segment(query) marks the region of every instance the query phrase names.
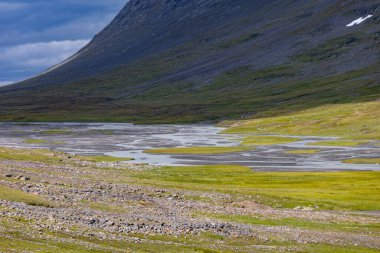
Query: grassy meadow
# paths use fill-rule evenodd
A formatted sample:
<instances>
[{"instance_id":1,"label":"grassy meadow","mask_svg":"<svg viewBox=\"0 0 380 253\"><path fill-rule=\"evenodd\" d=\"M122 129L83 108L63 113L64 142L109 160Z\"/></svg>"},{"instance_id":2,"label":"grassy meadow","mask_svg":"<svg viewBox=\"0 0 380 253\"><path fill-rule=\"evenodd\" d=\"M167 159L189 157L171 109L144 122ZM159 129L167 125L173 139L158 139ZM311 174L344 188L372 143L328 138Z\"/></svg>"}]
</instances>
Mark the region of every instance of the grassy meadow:
<instances>
[{"instance_id":1,"label":"grassy meadow","mask_svg":"<svg viewBox=\"0 0 380 253\"><path fill-rule=\"evenodd\" d=\"M233 122L225 122L224 124L230 126L224 133L240 133L273 134L296 135L325 136L333 136L342 138L344 140L333 141L321 144L325 145L329 144L339 146L363 144L372 140L380 140L380 100L374 102L356 103L334 104L325 105L301 111L280 116L272 117L257 118Z\"/></svg>"},{"instance_id":2,"label":"grassy meadow","mask_svg":"<svg viewBox=\"0 0 380 253\"><path fill-rule=\"evenodd\" d=\"M198 189L204 191L215 191L252 198L261 203L275 207L292 208L299 206L309 206L321 209L352 210L380 210L380 187L378 183L380 180L380 172L256 172L246 167L241 166L223 165L210 166L172 167L163 167L139 173L129 175L139 180L138 182L150 185L189 189Z\"/></svg>"}]
</instances>

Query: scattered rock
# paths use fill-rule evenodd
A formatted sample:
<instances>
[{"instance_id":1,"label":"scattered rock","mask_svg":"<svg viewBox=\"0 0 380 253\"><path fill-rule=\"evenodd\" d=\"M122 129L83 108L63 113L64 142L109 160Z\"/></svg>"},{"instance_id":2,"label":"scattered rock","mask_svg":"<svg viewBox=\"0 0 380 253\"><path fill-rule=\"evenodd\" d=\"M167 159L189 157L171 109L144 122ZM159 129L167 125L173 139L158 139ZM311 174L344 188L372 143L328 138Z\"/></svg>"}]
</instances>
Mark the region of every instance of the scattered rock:
<instances>
[{"instance_id":1,"label":"scattered rock","mask_svg":"<svg viewBox=\"0 0 380 253\"><path fill-rule=\"evenodd\" d=\"M348 235L317 230L282 226L265 226L245 224L240 222L231 222L216 218L210 218L207 214L220 214L259 217L274 219L297 218L310 221L341 222L367 224L371 223L370 218L343 213L318 211L318 205L309 206L297 206L292 209L268 207L254 201L257 197L236 199L236 196L221 193L179 189L162 189L158 187L120 183L107 182L103 178L116 178L120 175L117 170L96 170L93 163L77 165L73 156L73 163L65 164L20 163L19 161L7 161L7 167L13 169L8 172L4 170L3 175L25 181L29 181L31 176L34 180L27 183L3 179L3 183L21 189L25 192L40 196L52 203L53 207L36 206L9 201L0 200L0 211L0 216L34 221L38 226L35 231L35 235L40 234L45 230L66 231L75 235L95 237L102 240L120 240L134 234L179 236L198 235L207 231L216 235L240 238L259 238L265 241L270 241L274 237L300 243L350 243L360 238L358 245L375 245L370 236L366 234ZM139 165L122 165L119 169L130 167L137 170L142 170L148 167L138 169ZM186 198L189 196L200 197L204 199L212 199L212 202L200 201L195 198ZM26 171L22 168L36 169L37 173ZM198 212L206 215L193 216ZM78 229L73 232L72 228Z\"/></svg>"}]
</instances>

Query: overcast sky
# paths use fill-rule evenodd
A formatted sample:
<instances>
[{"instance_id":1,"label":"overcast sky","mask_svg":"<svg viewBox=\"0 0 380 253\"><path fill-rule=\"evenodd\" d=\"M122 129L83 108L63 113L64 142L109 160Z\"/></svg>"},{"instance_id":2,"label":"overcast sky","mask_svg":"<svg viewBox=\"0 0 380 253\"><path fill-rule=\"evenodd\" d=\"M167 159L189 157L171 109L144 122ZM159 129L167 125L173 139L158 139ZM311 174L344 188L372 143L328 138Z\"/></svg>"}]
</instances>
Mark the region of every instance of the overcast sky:
<instances>
[{"instance_id":1,"label":"overcast sky","mask_svg":"<svg viewBox=\"0 0 380 253\"><path fill-rule=\"evenodd\" d=\"M127 0L0 0L0 86L11 82L18 81L32 76L64 60L73 54L91 40L90 39L110 22L123 7Z\"/></svg>"}]
</instances>

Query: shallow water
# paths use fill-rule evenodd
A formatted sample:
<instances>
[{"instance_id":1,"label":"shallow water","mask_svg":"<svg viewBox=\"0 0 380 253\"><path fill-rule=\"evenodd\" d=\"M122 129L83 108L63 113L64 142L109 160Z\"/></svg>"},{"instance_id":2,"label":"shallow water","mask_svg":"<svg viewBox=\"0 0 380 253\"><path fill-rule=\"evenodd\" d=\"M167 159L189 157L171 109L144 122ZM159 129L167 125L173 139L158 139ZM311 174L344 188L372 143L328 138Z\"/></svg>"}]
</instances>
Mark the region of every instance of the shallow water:
<instances>
[{"instance_id":1,"label":"shallow water","mask_svg":"<svg viewBox=\"0 0 380 253\"><path fill-rule=\"evenodd\" d=\"M85 155L106 155L124 158L134 158L134 163L148 163L156 165L182 165L187 164L185 159L177 159L167 155L158 155L143 153L144 150L169 147L208 146L231 146L238 145L239 141L235 140L229 135L225 135L217 134L224 129L208 125L195 124L193 125L136 125L124 123L90 123L86 124L82 123L0 123L0 145L8 147L49 148L74 154ZM25 143L29 140L42 140L46 143ZM58 130L64 131L59 134L50 134L49 131Z\"/></svg>"},{"instance_id":2,"label":"shallow water","mask_svg":"<svg viewBox=\"0 0 380 253\"><path fill-rule=\"evenodd\" d=\"M135 158L131 163L147 163L156 165L238 164L248 166L256 170L271 171L325 171L348 170L380 170L380 165L367 165L347 164L340 162L346 159L361 157L380 157L380 147L376 146L346 147L325 147L307 146L313 142L334 139L327 137L302 136L300 141L283 145L261 146L253 150L219 155L177 155L145 154L144 150L157 148L203 146L234 146L239 145L241 136L220 134L221 128L210 125L195 124L191 125L136 125L123 123L11 123L0 123L0 146L30 148L48 148L69 153L83 155L106 155L125 158ZM287 154L286 150L307 148L322 149L319 153L308 155L295 155ZM45 143L26 143L27 140L43 140ZM61 130L61 132L52 134L51 130Z\"/></svg>"}]
</instances>

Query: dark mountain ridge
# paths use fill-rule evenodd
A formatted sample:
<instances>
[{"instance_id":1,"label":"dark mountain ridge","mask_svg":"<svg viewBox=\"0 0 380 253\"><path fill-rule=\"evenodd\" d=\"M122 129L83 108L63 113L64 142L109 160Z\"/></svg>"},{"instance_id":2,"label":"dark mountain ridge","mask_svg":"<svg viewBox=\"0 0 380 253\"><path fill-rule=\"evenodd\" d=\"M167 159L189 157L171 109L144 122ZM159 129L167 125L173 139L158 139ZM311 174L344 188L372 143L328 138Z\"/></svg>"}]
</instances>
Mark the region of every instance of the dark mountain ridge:
<instances>
[{"instance_id":1,"label":"dark mountain ridge","mask_svg":"<svg viewBox=\"0 0 380 253\"><path fill-rule=\"evenodd\" d=\"M290 112L329 103L342 103L377 100L380 96L379 53L380 20L378 14L379 1L329 0L273 0L267 1L249 0L130 0L116 18L85 47L67 61L31 79L0 89L0 118L4 120L85 120L153 122L188 122L260 115L270 115ZM349 22L370 14L371 18L360 24L348 27Z\"/></svg>"}]
</instances>

